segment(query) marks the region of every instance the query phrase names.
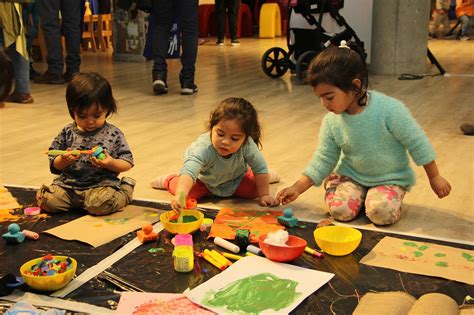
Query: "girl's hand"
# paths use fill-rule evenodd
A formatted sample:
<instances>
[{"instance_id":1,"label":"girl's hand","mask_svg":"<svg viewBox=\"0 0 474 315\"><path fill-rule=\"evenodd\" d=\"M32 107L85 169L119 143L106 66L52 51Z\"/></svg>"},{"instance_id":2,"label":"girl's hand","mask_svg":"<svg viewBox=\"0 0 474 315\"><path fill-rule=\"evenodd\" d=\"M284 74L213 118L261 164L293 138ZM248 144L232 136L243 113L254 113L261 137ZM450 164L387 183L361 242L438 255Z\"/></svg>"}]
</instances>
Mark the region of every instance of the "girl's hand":
<instances>
[{"instance_id":1,"label":"girl's hand","mask_svg":"<svg viewBox=\"0 0 474 315\"><path fill-rule=\"evenodd\" d=\"M104 159L100 160L93 156L91 156L91 161L93 165L99 168L102 168L109 169L110 165L112 165L114 160L107 151L105 148L103 151L106 157Z\"/></svg>"},{"instance_id":2,"label":"girl's hand","mask_svg":"<svg viewBox=\"0 0 474 315\"><path fill-rule=\"evenodd\" d=\"M443 198L449 195L449 194L451 190L451 186L447 180L441 176L439 175L438 175L430 179L430 183L432 190L436 193L439 198Z\"/></svg>"},{"instance_id":3,"label":"girl's hand","mask_svg":"<svg viewBox=\"0 0 474 315\"><path fill-rule=\"evenodd\" d=\"M276 198L284 205L285 205L297 199L300 194L300 192L294 186L290 186L278 192Z\"/></svg>"},{"instance_id":4,"label":"girl's hand","mask_svg":"<svg viewBox=\"0 0 474 315\"><path fill-rule=\"evenodd\" d=\"M171 201L170 204L172 209L177 211L179 213L182 209L181 203L180 202L179 197L175 196Z\"/></svg>"},{"instance_id":5,"label":"girl's hand","mask_svg":"<svg viewBox=\"0 0 474 315\"><path fill-rule=\"evenodd\" d=\"M280 202L275 198L268 195L263 195L259 197L259 205L262 206L269 206L271 207L278 206Z\"/></svg>"}]
</instances>

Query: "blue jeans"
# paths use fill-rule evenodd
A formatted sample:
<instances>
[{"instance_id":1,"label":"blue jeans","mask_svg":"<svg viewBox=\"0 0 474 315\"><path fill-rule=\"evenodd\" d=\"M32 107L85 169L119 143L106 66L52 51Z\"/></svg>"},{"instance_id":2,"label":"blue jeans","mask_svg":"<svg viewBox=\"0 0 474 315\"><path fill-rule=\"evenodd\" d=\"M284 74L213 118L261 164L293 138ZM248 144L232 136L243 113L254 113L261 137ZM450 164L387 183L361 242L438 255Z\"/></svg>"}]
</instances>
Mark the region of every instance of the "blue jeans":
<instances>
[{"instance_id":1,"label":"blue jeans","mask_svg":"<svg viewBox=\"0 0 474 315\"><path fill-rule=\"evenodd\" d=\"M5 50L9 56L12 61L13 65L14 72L15 78L15 88L14 93L30 93L29 76L29 61L23 57L20 53L17 52L15 48L15 44L13 44L9 47L5 47ZM0 27L0 47L4 46L3 30Z\"/></svg>"},{"instance_id":2,"label":"blue jeans","mask_svg":"<svg viewBox=\"0 0 474 315\"><path fill-rule=\"evenodd\" d=\"M45 43L48 51L47 56L48 72L57 75L62 75L64 68L61 40L61 34L64 32L67 52L66 61L66 72L71 73L79 72L81 60L80 57L80 48L82 28L81 26L82 16L81 7L83 1L75 0L37 0L36 2L41 20L43 30L45 37ZM62 21L59 20L59 11L62 16Z\"/></svg>"},{"instance_id":3,"label":"blue jeans","mask_svg":"<svg viewBox=\"0 0 474 315\"><path fill-rule=\"evenodd\" d=\"M199 37L198 26L198 0L153 0L153 10L156 20L155 26L153 30L153 40L152 44L154 60L153 73L153 80L155 80L158 76L166 80L167 70L166 56L168 55L170 31L174 14L177 14L182 36L182 49L181 60L182 68L180 76L182 85L194 84L195 66L197 55Z\"/></svg>"},{"instance_id":4,"label":"blue jeans","mask_svg":"<svg viewBox=\"0 0 474 315\"><path fill-rule=\"evenodd\" d=\"M474 17L470 17L466 15L464 15L459 18L459 19L461 23L462 27L461 34L463 36L468 36L469 32L470 23L471 21L469 20L473 18Z\"/></svg>"}]
</instances>

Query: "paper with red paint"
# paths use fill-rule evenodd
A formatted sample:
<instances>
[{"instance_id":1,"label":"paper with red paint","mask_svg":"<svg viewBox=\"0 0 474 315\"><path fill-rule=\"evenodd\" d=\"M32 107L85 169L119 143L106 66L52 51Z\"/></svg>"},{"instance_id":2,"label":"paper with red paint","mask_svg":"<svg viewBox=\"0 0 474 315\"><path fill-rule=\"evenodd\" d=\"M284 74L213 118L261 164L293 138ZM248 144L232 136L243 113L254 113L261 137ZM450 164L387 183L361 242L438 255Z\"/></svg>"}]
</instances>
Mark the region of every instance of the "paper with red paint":
<instances>
[{"instance_id":1,"label":"paper with red paint","mask_svg":"<svg viewBox=\"0 0 474 315\"><path fill-rule=\"evenodd\" d=\"M435 276L474 285L474 250L469 250L419 241L408 240L390 237L384 237L367 255L360 260L360 263L374 266L387 268L405 272L430 276Z\"/></svg>"},{"instance_id":2,"label":"paper with red paint","mask_svg":"<svg viewBox=\"0 0 474 315\"><path fill-rule=\"evenodd\" d=\"M247 209L221 208L213 223L208 237L219 237L232 240L235 239L236 233L236 229L246 229L250 230L250 234L251 242L258 242L258 236L286 228L279 224L277 220L278 216L282 215L282 211L261 209L263 210Z\"/></svg>"},{"instance_id":3,"label":"paper with red paint","mask_svg":"<svg viewBox=\"0 0 474 315\"><path fill-rule=\"evenodd\" d=\"M120 315L130 314L137 315L165 314L170 315L180 315L184 314L195 315L211 315L215 313L205 309L195 304L182 294L158 293L136 292L122 292L116 313Z\"/></svg>"}]
</instances>

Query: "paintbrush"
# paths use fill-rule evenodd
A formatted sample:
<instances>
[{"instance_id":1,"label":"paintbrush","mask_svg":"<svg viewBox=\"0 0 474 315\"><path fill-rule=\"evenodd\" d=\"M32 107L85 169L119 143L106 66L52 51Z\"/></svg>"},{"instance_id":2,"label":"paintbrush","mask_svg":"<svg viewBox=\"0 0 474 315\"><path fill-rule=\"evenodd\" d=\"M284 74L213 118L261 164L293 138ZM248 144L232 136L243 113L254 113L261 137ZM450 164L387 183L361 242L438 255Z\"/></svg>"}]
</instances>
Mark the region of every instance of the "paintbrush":
<instances>
[{"instance_id":1,"label":"paintbrush","mask_svg":"<svg viewBox=\"0 0 474 315\"><path fill-rule=\"evenodd\" d=\"M185 197L183 192L180 193L179 201L181 206L181 210L178 217L177 223L183 223L183 214L182 210L185 209L186 203Z\"/></svg>"}]
</instances>

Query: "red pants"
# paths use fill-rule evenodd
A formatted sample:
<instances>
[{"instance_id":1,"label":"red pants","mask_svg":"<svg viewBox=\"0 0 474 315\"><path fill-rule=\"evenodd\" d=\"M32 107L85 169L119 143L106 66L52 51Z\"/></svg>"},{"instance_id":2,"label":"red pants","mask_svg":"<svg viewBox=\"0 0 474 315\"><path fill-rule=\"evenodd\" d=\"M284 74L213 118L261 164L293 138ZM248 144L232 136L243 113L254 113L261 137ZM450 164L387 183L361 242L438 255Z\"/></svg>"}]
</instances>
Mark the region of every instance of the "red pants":
<instances>
[{"instance_id":1,"label":"red pants","mask_svg":"<svg viewBox=\"0 0 474 315\"><path fill-rule=\"evenodd\" d=\"M248 169L234 195L235 196L246 199L252 199L258 197L256 186L255 177L250 167ZM188 198L193 198L197 200L209 195L212 195L204 183L199 180L198 179L191 189L188 195ZM165 181L165 185L167 189L171 194L175 195L179 176L176 174L172 174L167 177Z\"/></svg>"}]
</instances>

